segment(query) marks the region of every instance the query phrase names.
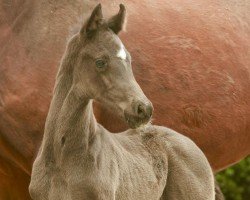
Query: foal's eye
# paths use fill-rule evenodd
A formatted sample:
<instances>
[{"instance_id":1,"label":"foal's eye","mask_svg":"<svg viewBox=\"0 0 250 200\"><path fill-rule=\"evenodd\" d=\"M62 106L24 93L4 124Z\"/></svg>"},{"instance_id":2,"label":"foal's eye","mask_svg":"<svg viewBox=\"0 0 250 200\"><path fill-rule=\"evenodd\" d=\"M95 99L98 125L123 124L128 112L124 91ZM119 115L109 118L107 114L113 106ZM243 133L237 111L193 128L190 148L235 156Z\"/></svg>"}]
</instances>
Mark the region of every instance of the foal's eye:
<instances>
[{"instance_id":1,"label":"foal's eye","mask_svg":"<svg viewBox=\"0 0 250 200\"><path fill-rule=\"evenodd\" d=\"M100 69L101 69L107 66L107 62L105 60L99 59L95 61L96 67Z\"/></svg>"}]
</instances>

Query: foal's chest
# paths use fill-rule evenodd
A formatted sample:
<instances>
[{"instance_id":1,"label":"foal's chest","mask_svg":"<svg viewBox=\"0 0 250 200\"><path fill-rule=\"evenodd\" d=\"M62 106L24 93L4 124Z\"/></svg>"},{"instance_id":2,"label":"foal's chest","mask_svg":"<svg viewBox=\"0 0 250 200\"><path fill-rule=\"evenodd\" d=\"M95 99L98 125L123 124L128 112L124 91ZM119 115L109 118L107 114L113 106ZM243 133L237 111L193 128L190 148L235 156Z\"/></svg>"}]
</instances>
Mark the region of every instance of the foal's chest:
<instances>
[{"instance_id":1,"label":"foal's chest","mask_svg":"<svg viewBox=\"0 0 250 200\"><path fill-rule=\"evenodd\" d=\"M65 185L65 190L67 198L62 197L62 199L83 200L81 199L98 200L144 200L146 199L155 200L159 199L163 191L167 174L165 165L162 165L163 160L159 157L152 156L146 152L146 156L140 155L134 155L121 152L114 156L106 154L102 154L95 158L96 157L89 156L87 164L83 161L78 160L77 165L75 160L73 161L65 167L65 173L57 177L61 177L61 185ZM62 191L56 188L58 184L57 184L55 179L54 187L60 194Z\"/></svg>"},{"instance_id":2,"label":"foal's chest","mask_svg":"<svg viewBox=\"0 0 250 200\"><path fill-rule=\"evenodd\" d=\"M162 181L164 179L159 180L153 170L148 167L142 168L137 168L138 166L129 170L117 170L114 166L107 169L99 169L99 171L94 172L95 170L91 171L94 173L86 174L81 174L81 172L77 173L76 170L72 173L70 178L68 179L67 188L67 195L65 196L70 196L70 199L75 200L81 199L98 200L143 200L147 199L154 200L158 200L161 195L165 185Z\"/></svg>"}]
</instances>

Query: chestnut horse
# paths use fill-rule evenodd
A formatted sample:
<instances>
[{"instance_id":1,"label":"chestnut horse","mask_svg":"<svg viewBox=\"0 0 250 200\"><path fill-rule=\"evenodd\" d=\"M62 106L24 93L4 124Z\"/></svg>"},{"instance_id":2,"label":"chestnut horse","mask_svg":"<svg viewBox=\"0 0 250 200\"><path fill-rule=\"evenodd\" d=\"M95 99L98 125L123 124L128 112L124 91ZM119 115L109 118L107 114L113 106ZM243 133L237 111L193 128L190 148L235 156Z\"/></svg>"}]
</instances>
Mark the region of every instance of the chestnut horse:
<instances>
[{"instance_id":1,"label":"chestnut horse","mask_svg":"<svg viewBox=\"0 0 250 200\"><path fill-rule=\"evenodd\" d=\"M250 1L223 0L219 1L212 0L184 1L179 0L135 1L124 1L130 14L126 32L121 34L122 39L132 55L135 76L145 93L152 101L154 105L154 123L169 127L192 138L204 152L216 172L238 161L250 153L250 90L250 17L249 13L250 7ZM77 23L80 17L85 18L92 8L96 5L96 1L79 0L73 1L37 1L27 0L13 1L1 0L0 7L0 174L0 199L28 199L28 187L32 163L41 141L45 120L51 98L54 79L59 61L66 44L72 24ZM103 108L97 107L96 114L98 121L104 125L108 130L117 131L124 130L126 126ZM110 0L102 0L104 7L113 12L117 4Z\"/></svg>"}]
</instances>

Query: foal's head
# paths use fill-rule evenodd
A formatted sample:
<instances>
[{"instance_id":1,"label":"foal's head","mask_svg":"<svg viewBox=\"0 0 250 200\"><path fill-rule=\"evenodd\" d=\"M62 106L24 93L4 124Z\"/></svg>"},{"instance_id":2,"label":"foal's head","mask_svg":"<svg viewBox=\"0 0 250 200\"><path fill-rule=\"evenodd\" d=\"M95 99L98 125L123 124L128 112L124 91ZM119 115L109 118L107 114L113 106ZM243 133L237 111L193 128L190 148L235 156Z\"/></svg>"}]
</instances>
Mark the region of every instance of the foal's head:
<instances>
[{"instance_id":1,"label":"foal's head","mask_svg":"<svg viewBox=\"0 0 250 200\"><path fill-rule=\"evenodd\" d=\"M78 49L78 53L75 56L75 62L73 76L73 86L76 90L78 95L97 100L98 102L111 109L116 113L125 118L126 121L131 128L135 128L146 123L150 120L152 113L152 104L147 98L134 78L131 66L131 59L130 55L117 35L122 30L125 20L125 7L121 4L118 14L107 20L103 20L101 5L99 4L93 11L87 22L82 28L79 34L74 37L70 43L73 43L74 49Z\"/></svg>"}]
</instances>

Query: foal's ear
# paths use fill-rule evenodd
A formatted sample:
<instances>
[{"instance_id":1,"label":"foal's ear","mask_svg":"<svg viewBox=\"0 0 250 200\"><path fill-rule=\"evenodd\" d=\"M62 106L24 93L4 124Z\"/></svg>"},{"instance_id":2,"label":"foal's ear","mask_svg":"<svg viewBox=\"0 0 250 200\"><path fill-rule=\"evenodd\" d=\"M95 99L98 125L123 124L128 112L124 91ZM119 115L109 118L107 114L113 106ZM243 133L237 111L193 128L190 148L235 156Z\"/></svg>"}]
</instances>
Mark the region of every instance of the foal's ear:
<instances>
[{"instance_id":1,"label":"foal's ear","mask_svg":"<svg viewBox=\"0 0 250 200\"><path fill-rule=\"evenodd\" d=\"M108 26L112 31L113 29L113 32L117 34L124 28L126 19L126 10L124 5L122 4L120 4L120 9L117 15L114 16L108 20Z\"/></svg>"},{"instance_id":2,"label":"foal's ear","mask_svg":"<svg viewBox=\"0 0 250 200\"><path fill-rule=\"evenodd\" d=\"M87 37L91 37L95 32L98 28L99 27L103 20L102 8L101 4L98 4L94 9L92 12L92 13L86 24L83 26L80 32L81 35L86 35Z\"/></svg>"}]
</instances>

